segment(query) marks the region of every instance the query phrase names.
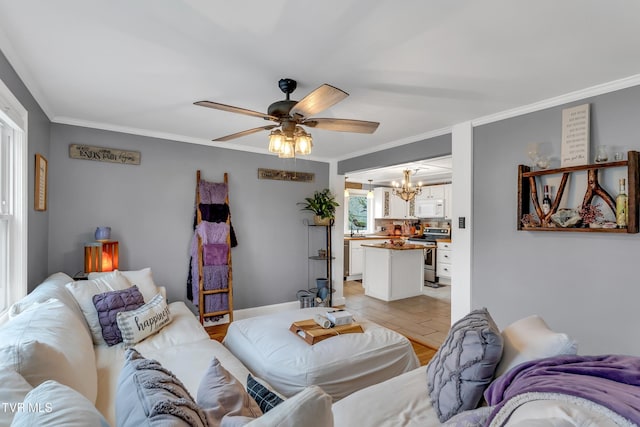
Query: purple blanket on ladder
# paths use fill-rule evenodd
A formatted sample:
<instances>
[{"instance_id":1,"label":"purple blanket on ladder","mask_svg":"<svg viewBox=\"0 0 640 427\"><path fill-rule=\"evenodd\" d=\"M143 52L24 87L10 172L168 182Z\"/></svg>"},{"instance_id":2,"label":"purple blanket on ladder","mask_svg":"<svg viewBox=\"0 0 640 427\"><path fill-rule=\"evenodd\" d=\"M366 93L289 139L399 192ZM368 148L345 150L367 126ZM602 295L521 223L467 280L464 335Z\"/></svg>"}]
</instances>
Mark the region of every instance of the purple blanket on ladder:
<instances>
[{"instance_id":1,"label":"purple blanket on ladder","mask_svg":"<svg viewBox=\"0 0 640 427\"><path fill-rule=\"evenodd\" d=\"M203 246L203 265L208 266L214 266L227 265L228 261L228 257L229 247L225 244L207 244Z\"/></svg>"},{"instance_id":2,"label":"purple blanket on ladder","mask_svg":"<svg viewBox=\"0 0 640 427\"><path fill-rule=\"evenodd\" d=\"M207 181L201 180L199 186L200 203L207 204L221 204L225 203L228 189L227 184L223 183L215 183Z\"/></svg>"},{"instance_id":3,"label":"purple blanket on ladder","mask_svg":"<svg viewBox=\"0 0 640 427\"><path fill-rule=\"evenodd\" d=\"M640 425L640 358L620 355L574 356L565 355L527 362L515 367L494 381L487 389L484 395L489 405L496 406L489 419L497 415L501 407L505 405L509 399L521 394L535 392L564 394L589 400L607 408L632 422Z\"/></svg>"},{"instance_id":4,"label":"purple blanket on ladder","mask_svg":"<svg viewBox=\"0 0 640 427\"><path fill-rule=\"evenodd\" d=\"M228 287L228 265L217 265L215 266L203 266L203 286L205 290L224 289ZM221 293L217 294L204 295L204 311L208 313L220 311L228 310L229 306L227 293ZM199 290L197 277L194 277L192 281L193 303L197 308L199 305ZM219 320L223 316L215 316L211 317L204 317L208 321L214 321ZM194 270L197 276L197 261Z\"/></svg>"},{"instance_id":5,"label":"purple blanket on ladder","mask_svg":"<svg viewBox=\"0 0 640 427\"><path fill-rule=\"evenodd\" d=\"M198 260L198 236L201 240L203 245L203 286L205 290L222 289L228 287L228 273L227 256L229 249L226 243L230 228L227 223L214 223L203 221L196 227L192 241L191 248L191 279L192 303L197 307L199 303ZM204 302L206 312L224 311L228 309L228 294L222 292L221 294L205 295ZM219 320L221 316L207 317L206 320Z\"/></svg>"}]
</instances>

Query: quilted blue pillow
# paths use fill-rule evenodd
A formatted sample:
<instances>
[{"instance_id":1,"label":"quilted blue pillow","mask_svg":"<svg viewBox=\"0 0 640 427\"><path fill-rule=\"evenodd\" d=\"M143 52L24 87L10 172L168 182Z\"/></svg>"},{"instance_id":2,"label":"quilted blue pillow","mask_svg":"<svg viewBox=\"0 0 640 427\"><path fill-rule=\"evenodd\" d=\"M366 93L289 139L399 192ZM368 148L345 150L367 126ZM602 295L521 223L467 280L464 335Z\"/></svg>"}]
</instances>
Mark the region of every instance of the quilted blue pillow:
<instances>
[{"instance_id":1,"label":"quilted blue pillow","mask_svg":"<svg viewBox=\"0 0 640 427\"><path fill-rule=\"evenodd\" d=\"M493 378L496 367L502 355L503 341L500 331L487 310L487 308L475 310L456 322L451 328L445 340L427 366L428 390L433 407L442 423L460 412L476 408L482 397L484 391Z\"/></svg>"},{"instance_id":2,"label":"quilted blue pillow","mask_svg":"<svg viewBox=\"0 0 640 427\"><path fill-rule=\"evenodd\" d=\"M93 295L93 303L97 311L103 337L106 343L110 346L122 342L122 336L117 324L117 313L127 311L135 310L144 304L144 299L136 285L123 290L112 291Z\"/></svg>"}]
</instances>

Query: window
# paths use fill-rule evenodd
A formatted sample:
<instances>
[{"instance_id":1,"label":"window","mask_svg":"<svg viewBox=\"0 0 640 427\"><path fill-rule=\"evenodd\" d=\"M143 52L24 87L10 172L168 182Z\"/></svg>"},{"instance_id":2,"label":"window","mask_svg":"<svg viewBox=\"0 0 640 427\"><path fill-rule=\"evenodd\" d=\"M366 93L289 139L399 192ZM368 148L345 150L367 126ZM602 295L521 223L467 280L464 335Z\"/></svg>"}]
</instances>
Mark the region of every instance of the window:
<instances>
[{"instance_id":1,"label":"window","mask_svg":"<svg viewBox=\"0 0 640 427\"><path fill-rule=\"evenodd\" d=\"M26 111L0 80L0 313L4 312L11 304L25 295L27 290L27 184L27 147L25 131L26 127Z\"/></svg>"},{"instance_id":2,"label":"window","mask_svg":"<svg viewBox=\"0 0 640 427\"><path fill-rule=\"evenodd\" d=\"M353 232L365 233L372 232L373 230L372 200L367 198L367 191L350 189L350 194L348 198L345 198L345 206L348 206L345 210L345 233L349 234Z\"/></svg>"}]
</instances>

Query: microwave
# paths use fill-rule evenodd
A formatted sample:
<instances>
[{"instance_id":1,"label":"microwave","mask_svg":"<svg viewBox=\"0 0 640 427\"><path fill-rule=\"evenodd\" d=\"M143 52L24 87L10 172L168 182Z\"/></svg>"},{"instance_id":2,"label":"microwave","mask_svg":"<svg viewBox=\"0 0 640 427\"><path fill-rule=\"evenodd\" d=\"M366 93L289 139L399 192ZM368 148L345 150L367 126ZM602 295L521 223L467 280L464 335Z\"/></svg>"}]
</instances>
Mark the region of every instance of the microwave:
<instances>
[{"instance_id":1,"label":"microwave","mask_svg":"<svg viewBox=\"0 0 640 427\"><path fill-rule=\"evenodd\" d=\"M425 200L421 200L416 202L415 211L415 215L419 218L444 218L444 199L427 199Z\"/></svg>"}]
</instances>

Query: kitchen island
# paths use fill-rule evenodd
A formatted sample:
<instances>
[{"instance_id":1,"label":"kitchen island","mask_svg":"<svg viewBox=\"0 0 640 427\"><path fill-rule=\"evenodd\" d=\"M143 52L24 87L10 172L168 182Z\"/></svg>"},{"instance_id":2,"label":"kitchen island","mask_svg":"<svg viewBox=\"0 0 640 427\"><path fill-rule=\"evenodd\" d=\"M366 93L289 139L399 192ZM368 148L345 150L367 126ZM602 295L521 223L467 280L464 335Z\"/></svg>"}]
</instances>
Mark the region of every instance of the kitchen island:
<instances>
[{"instance_id":1,"label":"kitchen island","mask_svg":"<svg viewBox=\"0 0 640 427\"><path fill-rule=\"evenodd\" d=\"M386 243L382 244L362 244L364 252L363 283L366 295L386 301L391 301L420 295L422 291L424 275L423 268L424 259L423 255L424 245L405 244L401 246Z\"/></svg>"}]
</instances>

